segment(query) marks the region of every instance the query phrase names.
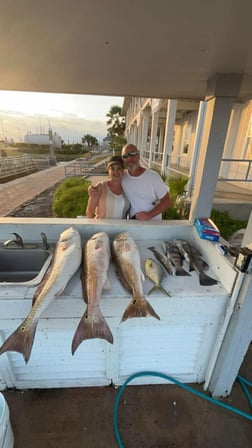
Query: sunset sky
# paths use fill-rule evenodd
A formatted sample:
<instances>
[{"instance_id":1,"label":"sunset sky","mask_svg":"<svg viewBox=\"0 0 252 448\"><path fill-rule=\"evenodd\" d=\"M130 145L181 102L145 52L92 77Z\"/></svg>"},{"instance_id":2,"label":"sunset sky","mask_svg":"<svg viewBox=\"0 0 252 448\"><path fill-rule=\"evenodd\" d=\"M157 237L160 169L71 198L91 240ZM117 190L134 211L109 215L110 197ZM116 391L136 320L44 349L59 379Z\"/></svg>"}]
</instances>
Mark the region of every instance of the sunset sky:
<instances>
[{"instance_id":1,"label":"sunset sky","mask_svg":"<svg viewBox=\"0 0 252 448\"><path fill-rule=\"evenodd\" d=\"M36 133L47 133L50 124L52 130L62 137L65 143L76 143L81 142L81 137L85 134L90 134L96 137L100 142L107 135L106 116L112 105L122 106L124 98L120 97L62 94L43 93L4 91L0 91L0 140L8 139L12 139L16 142L24 141L24 136L27 132Z\"/></svg>"}]
</instances>

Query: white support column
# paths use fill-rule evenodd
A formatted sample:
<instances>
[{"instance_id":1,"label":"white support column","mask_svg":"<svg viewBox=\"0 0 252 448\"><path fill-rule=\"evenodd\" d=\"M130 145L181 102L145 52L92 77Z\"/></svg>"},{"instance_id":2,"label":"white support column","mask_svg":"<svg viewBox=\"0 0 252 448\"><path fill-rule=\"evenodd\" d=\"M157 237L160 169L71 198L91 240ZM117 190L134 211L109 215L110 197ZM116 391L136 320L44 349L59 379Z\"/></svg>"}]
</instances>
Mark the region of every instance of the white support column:
<instances>
[{"instance_id":1,"label":"white support column","mask_svg":"<svg viewBox=\"0 0 252 448\"><path fill-rule=\"evenodd\" d=\"M226 396L230 394L233 385L239 372L239 370L252 338L252 321L251 317L252 313L252 285L251 274L246 274L240 291L234 312L231 319L218 357L213 372L209 386L209 389L213 396L217 397L222 396Z\"/></svg>"},{"instance_id":2,"label":"white support column","mask_svg":"<svg viewBox=\"0 0 252 448\"><path fill-rule=\"evenodd\" d=\"M229 126L225 143L223 154L223 158L232 158L235 144L236 137L239 126L241 116L242 106L242 105L237 103L232 106L234 107L233 108L231 114ZM219 174L220 174L221 177L226 178L228 174L230 166L230 162L225 162Z\"/></svg>"},{"instance_id":3,"label":"white support column","mask_svg":"<svg viewBox=\"0 0 252 448\"><path fill-rule=\"evenodd\" d=\"M137 141L136 146L140 151L142 136L142 115L140 110L139 110L136 117L137 136Z\"/></svg>"},{"instance_id":4,"label":"white support column","mask_svg":"<svg viewBox=\"0 0 252 448\"><path fill-rule=\"evenodd\" d=\"M252 274L240 272L237 277L236 283L231 296L230 301L227 307L223 323L226 328L225 334L221 329L216 339L216 344L221 346L217 351L214 347L212 354L212 362L210 360L205 380L205 389L209 388L213 396L225 396L230 394L233 384L235 381L247 350L252 339L252 322L251 318L252 312ZM250 217L242 243L241 247L245 247L252 242L252 211ZM218 355L213 357L215 351ZM233 306L231 301L235 299Z\"/></svg>"},{"instance_id":5,"label":"white support column","mask_svg":"<svg viewBox=\"0 0 252 448\"><path fill-rule=\"evenodd\" d=\"M203 131L199 162L197 168L195 180L195 187L192 199L191 209L189 218L192 222L196 217L209 217L211 212L218 176L220 164L223 152L228 125L233 105L234 99L238 96L242 79L242 75L216 75L209 84L209 98L207 102L205 126Z\"/></svg>"},{"instance_id":6,"label":"white support column","mask_svg":"<svg viewBox=\"0 0 252 448\"><path fill-rule=\"evenodd\" d=\"M160 125L159 132L159 137L158 148L158 152L161 153L163 152L164 140L165 127L163 124L161 127Z\"/></svg>"},{"instance_id":7,"label":"white support column","mask_svg":"<svg viewBox=\"0 0 252 448\"><path fill-rule=\"evenodd\" d=\"M137 126L135 122L134 121L133 130L133 139L132 143L136 146L137 146Z\"/></svg>"},{"instance_id":8,"label":"white support column","mask_svg":"<svg viewBox=\"0 0 252 448\"><path fill-rule=\"evenodd\" d=\"M141 148L142 134L142 126L140 122L139 125L137 127L137 145L136 145L139 151L140 146Z\"/></svg>"},{"instance_id":9,"label":"white support column","mask_svg":"<svg viewBox=\"0 0 252 448\"><path fill-rule=\"evenodd\" d=\"M201 145L202 135L205 119L206 106L206 102L201 101L200 104L197 121L196 130L196 135L193 150L192 160L190 168L188 186L188 196L191 197L193 192L195 180L195 176L196 168L198 163L200 147Z\"/></svg>"},{"instance_id":10,"label":"white support column","mask_svg":"<svg viewBox=\"0 0 252 448\"><path fill-rule=\"evenodd\" d=\"M133 128L131 124L129 135L129 138L128 143L133 143Z\"/></svg>"},{"instance_id":11,"label":"white support column","mask_svg":"<svg viewBox=\"0 0 252 448\"><path fill-rule=\"evenodd\" d=\"M157 134L158 125L159 111L155 111L154 114L152 112L152 120L151 133L150 146L149 161L148 165L151 166L152 158L152 156L155 151L156 144Z\"/></svg>"},{"instance_id":12,"label":"white support column","mask_svg":"<svg viewBox=\"0 0 252 448\"><path fill-rule=\"evenodd\" d=\"M139 148L142 155L143 157L145 152L147 148L148 127L149 121L149 112L143 111L142 114L142 132L141 147Z\"/></svg>"},{"instance_id":13,"label":"white support column","mask_svg":"<svg viewBox=\"0 0 252 448\"><path fill-rule=\"evenodd\" d=\"M168 100L167 105L167 111L165 129L164 145L162 161L161 174L165 174L166 170L170 163L169 158L170 155L172 151L173 142L174 134L174 129L176 116L177 104L177 100Z\"/></svg>"}]
</instances>

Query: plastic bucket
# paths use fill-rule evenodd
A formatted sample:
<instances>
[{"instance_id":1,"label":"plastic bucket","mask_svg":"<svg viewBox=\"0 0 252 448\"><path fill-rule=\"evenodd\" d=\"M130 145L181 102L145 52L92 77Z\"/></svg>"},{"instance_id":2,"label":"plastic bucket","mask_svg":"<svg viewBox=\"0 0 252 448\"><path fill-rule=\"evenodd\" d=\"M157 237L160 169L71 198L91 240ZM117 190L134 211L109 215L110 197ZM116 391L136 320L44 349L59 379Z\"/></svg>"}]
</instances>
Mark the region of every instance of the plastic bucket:
<instances>
[{"instance_id":1,"label":"plastic bucket","mask_svg":"<svg viewBox=\"0 0 252 448\"><path fill-rule=\"evenodd\" d=\"M2 393L0 393L0 448L13 448L14 444L14 438L13 433L9 419L9 408L5 399Z\"/></svg>"}]
</instances>

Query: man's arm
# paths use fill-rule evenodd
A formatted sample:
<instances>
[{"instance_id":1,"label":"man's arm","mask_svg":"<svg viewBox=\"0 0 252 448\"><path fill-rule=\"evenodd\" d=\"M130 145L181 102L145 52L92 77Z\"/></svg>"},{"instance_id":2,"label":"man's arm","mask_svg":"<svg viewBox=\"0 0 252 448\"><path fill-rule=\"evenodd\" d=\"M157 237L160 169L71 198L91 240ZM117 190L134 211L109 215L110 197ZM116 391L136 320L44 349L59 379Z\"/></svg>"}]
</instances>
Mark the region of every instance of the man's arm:
<instances>
[{"instance_id":1,"label":"man's arm","mask_svg":"<svg viewBox=\"0 0 252 448\"><path fill-rule=\"evenodd\" d=\"M136 219L141 220L149 220L153 218L155 216L161 213L169 207L171 203L171 201L169 193L167 192L160 200L158 204L151 210L148 212L140 212L136 213Z\"/></svg>"}]
</instances>

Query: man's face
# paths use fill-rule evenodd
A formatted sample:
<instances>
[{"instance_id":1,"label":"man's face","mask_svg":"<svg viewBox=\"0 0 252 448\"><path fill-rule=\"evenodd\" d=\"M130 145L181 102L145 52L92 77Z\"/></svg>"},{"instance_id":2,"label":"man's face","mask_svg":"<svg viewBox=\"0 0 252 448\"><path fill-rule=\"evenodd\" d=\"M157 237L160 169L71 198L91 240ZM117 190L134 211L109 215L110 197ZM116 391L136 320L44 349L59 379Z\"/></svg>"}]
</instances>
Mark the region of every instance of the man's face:
<instances>
[{"instance_id":1,"label":"man's face","mask_svg":"<svg viewBox=\"0 0 252 448\"><path fill-rule=\"evenodd\" d=\"M123 159L125 168L126 168L130 171L134 170L139 167L139 164L140 156L139 152L132 148L129 147L125 149L122 154Z\"/></svg>"}]
</instances>

